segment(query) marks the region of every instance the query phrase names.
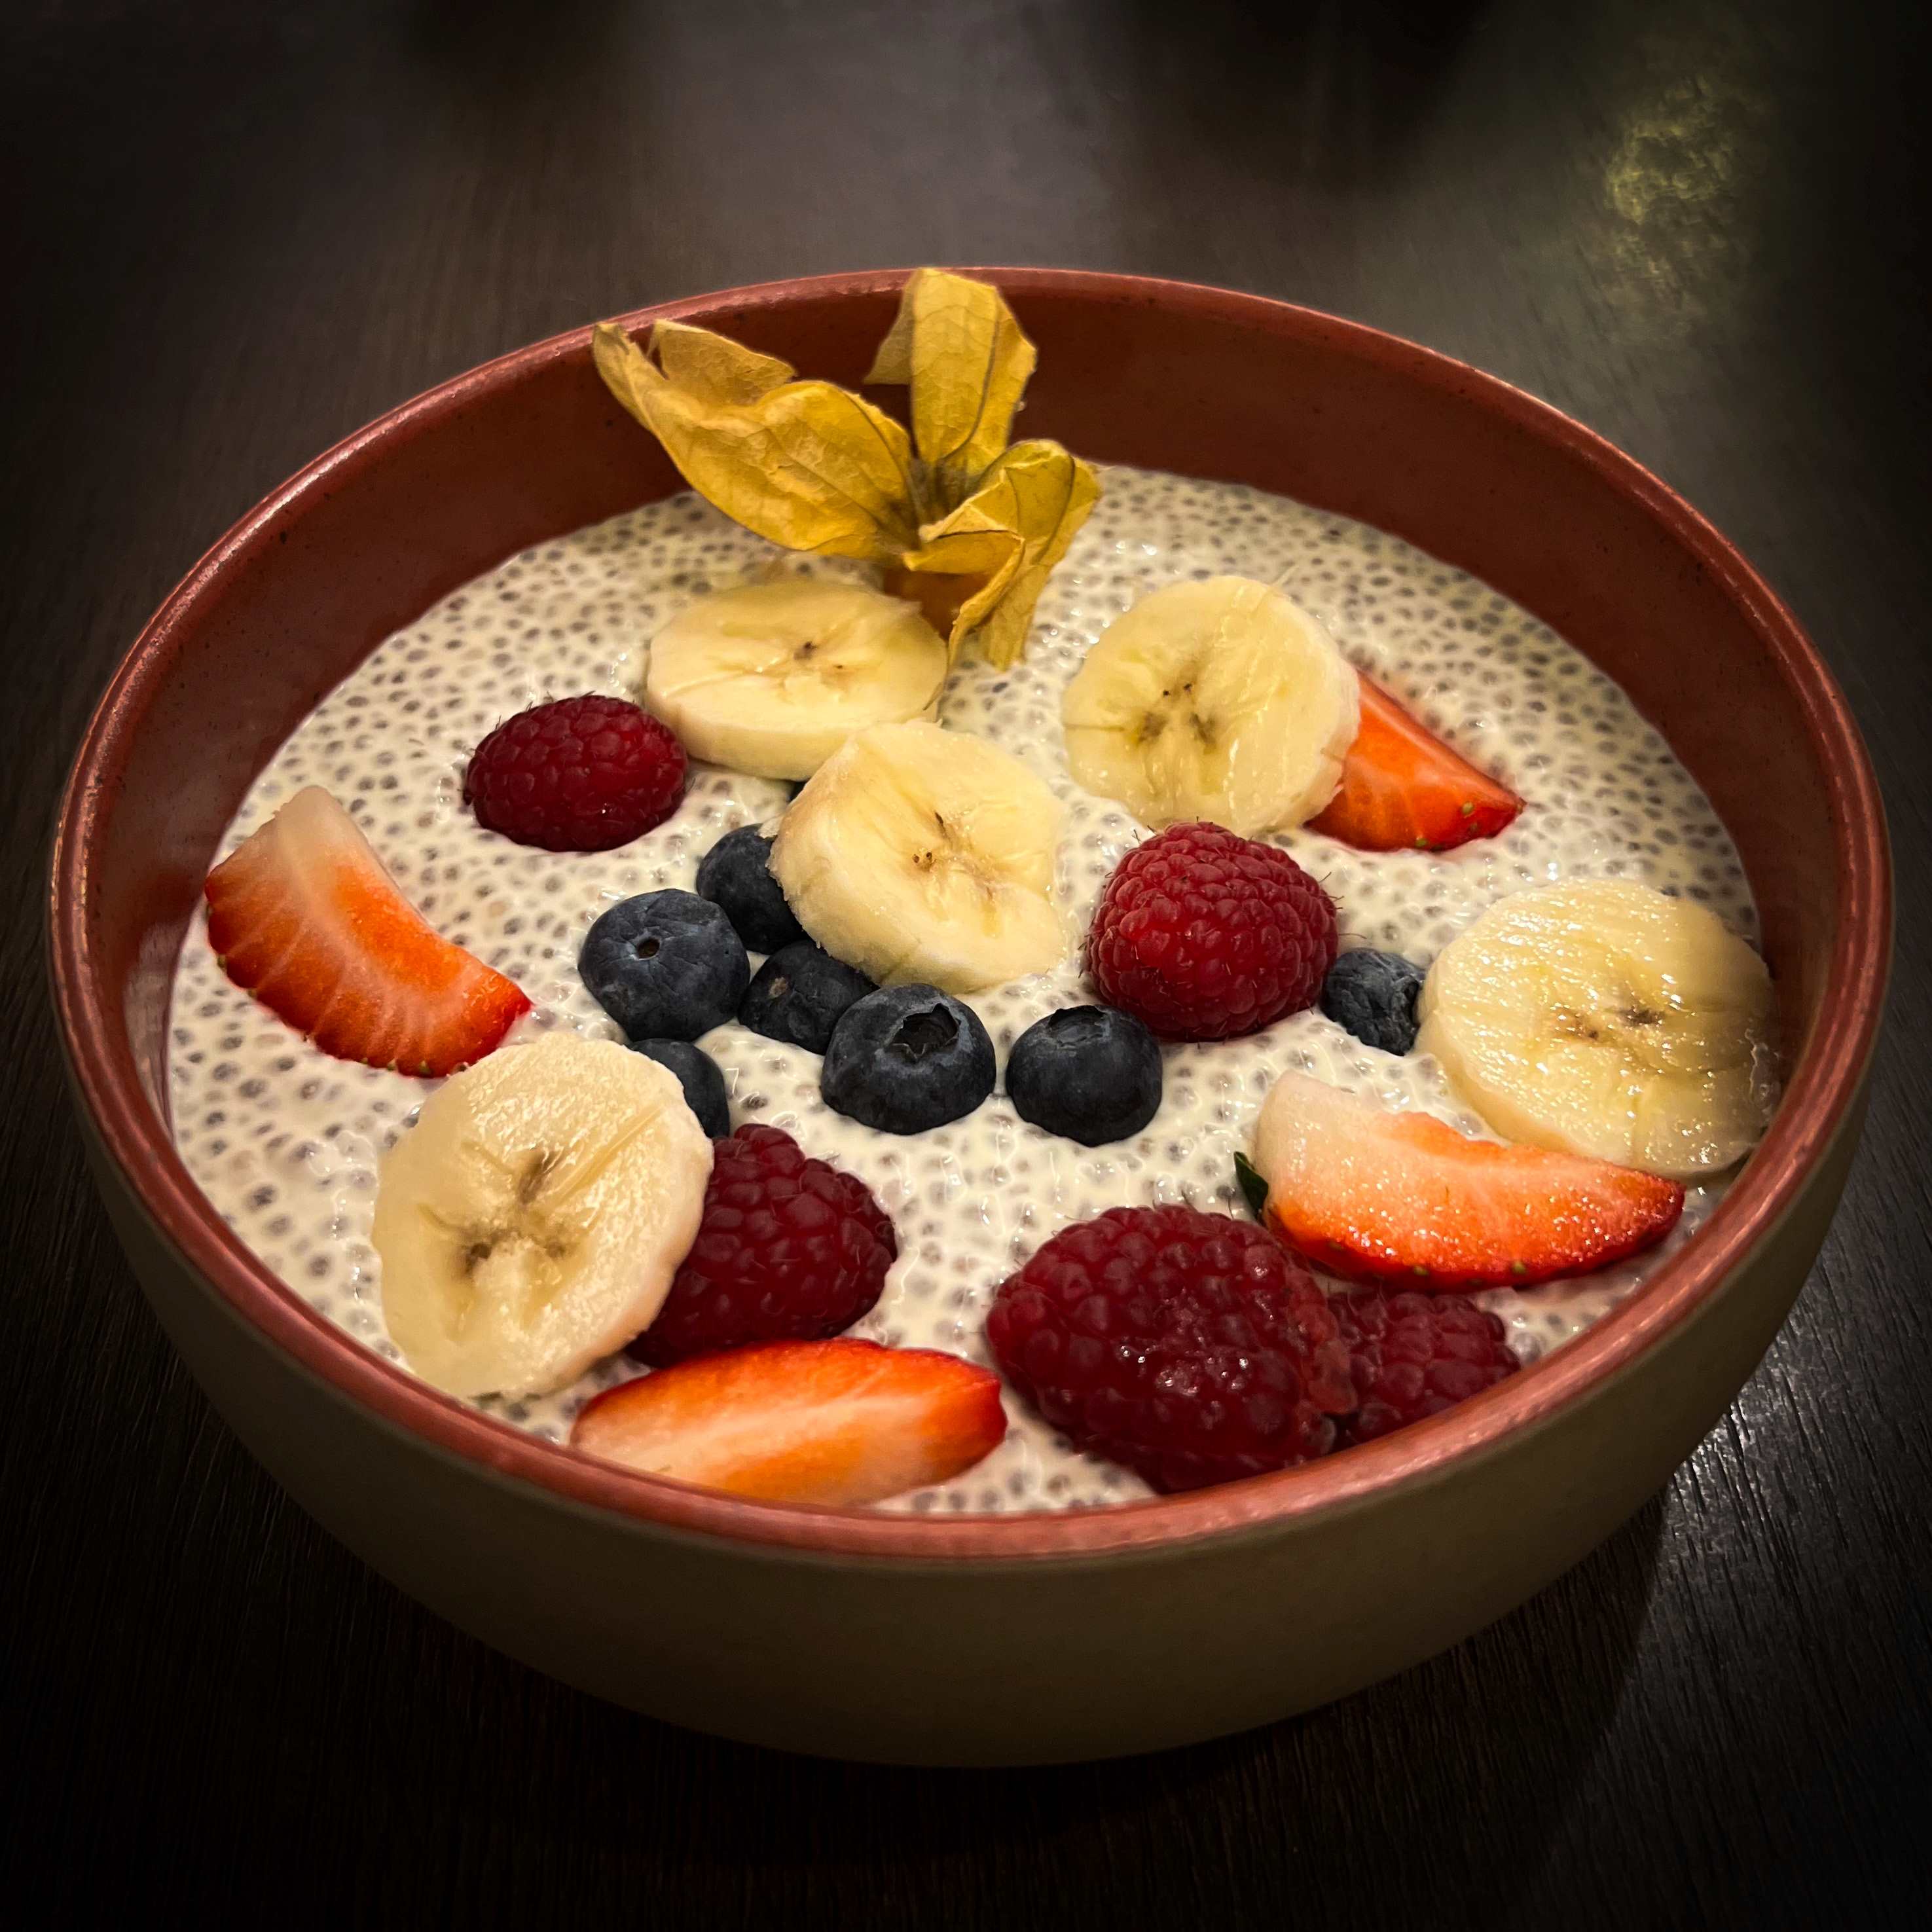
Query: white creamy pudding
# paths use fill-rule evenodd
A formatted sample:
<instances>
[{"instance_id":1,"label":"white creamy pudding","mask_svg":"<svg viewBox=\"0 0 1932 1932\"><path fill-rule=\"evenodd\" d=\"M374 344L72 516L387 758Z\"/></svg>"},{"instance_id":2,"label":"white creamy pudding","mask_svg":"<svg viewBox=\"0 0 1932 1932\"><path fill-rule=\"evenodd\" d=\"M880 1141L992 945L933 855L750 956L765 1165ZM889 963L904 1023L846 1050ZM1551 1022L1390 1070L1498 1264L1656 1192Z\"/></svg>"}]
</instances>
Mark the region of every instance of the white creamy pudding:
<instances>
[{"instance_id":1,"label":"white creamy pudding","mask_svg":"<svg viewBox=\"0 0 1932 1932\"><path fill-rule=\"evenodd\" d=\"M1618 688L1546 628L1480 583L1376 530L1246 488L1114 468L1100 502L1044 590L1024 660L1004 670L969 659L952 671L940 706L945 726L986 736L1025 762L1065 803L1057 892L1073 930L1082 931L1112 868L1148 828L1073 782L1062 739L1061 694L1100 632L1148 591L1176 580L1234 573L1278 585L1325 623L1346 654L1459 750L1517 791L1525 808L1503 833L1445 852L1360 853L1306 830L1272 837L1323 882L1336 904L1343 944L1384 947L1425 964L1488 907L1524 887L1564 878L1624 878L1698 899L1753 940L1756 916L1736 853L1707 798ZM787 786L695 764L682 806L658 828L615 852L564 854L524 848L479 826L461 798L466 760L494 725L532 704L592 691L637 696L653 632L698 596L799 563L686 494L530 550L460 590L381 646L301 724L255 783L223 841L226 854L304 785L325 786L346 804L404 890L436 928L522 986L536 1006L514 1038L552 1027L614 1037L617 1029L578 980L577 951L592 920L621 898L660 887L691 887L699 860L724 832L782 812ZM1131 1141L1089 1149L1021 1121L1001 1092L949 1127L898 1138L835 1114L820 1097L818 1057L727 1023L703 1039L730 1084L734 1119L782 1126L806 1149L863 1178L896 1226L900 1252L879 1304L852 1332L892 1344L941 1348L987 1364L983 1316L998 1283L1056 1230L1113 1206L1174 1202L1244 1215L1233 1168L1275 1077L1290 1067L1481 1132L1427 1056L1383 1054L1311 1009L1244 1039L1164 1047L1165 1098L1150 1128ZM370 1232L380 1155L411 1123L425 1082L325 1056L226 979L196 918L176 971L170 1038L170 1096L176 1140L192 1174L243 1241L317 1310L392 1360ZM1149 1493L1137 1476L1070 1449L1010 1394L1005 1442L959 1479L888 1505L920 1510L998 1510L1109 1503ZM1526 1360L1571 1337L1622 1298L1702 1223L1723 1180L1690 1186L1681 1222L1660 1246L1586 1279L1486 1294ZM1035 1019L1087 1000L1077 952L1058 970L970 998L1001 1054ZM589 1396L639 1371L616 1357L554 1396L478 1406L556 1442Z\"/></svg>"}]
</instances>

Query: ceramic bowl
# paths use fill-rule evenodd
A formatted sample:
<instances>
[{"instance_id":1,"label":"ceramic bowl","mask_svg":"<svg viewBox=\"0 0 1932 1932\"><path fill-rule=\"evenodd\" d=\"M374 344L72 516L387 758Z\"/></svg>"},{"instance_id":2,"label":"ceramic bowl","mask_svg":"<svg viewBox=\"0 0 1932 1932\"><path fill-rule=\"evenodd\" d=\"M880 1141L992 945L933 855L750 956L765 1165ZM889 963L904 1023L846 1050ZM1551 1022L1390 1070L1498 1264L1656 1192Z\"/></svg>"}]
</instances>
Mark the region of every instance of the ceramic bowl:
<instances>
[{"instance_id":1,"label":"ceramic bowl","mask_svg":"<svg viewBox=\"0 0 1932 1932\"><path fill-rule=\"evenodd\" d=\"M1367 328L1246 296L1151 280L1026 269L992 273L1042 351L1026 424L1093 458L1250 483L1375 524L1478 576L1552 626L1622 683L1717 802L1748 869L1779 996L1790 1078L1772 1130L1707 1225L1631 1298L1570 1345L1450 1413L1326 1462L1179 1497L1083 1513L934 1518L758 1504L600 1465L487 1419L422 1384L310 1311L230 1234L174 1153L166 1113L166 1018L171 970L217 841L252 778L296 722L382 638L510 554L678 488L669 464L603 391L582 329L494 362L409 403L323 455L243 519L192 571L134 644L93 716L63 802L51 876L52 980L59 1029L104 1201L148 1298L193 1372L244 1442L305 1509L396 1584L476 1636L571 1684L680 1724L807 1752L924 1763L1025 1762L1126 1753L1233 1732L1332 1700L1438 1652L1512 1608L1582 1557L1653 1494L1717 1420L1766 1348L1816 1252L1852 1160L1888 958L1889 880L1882 818L1868 759L1842 697L1794 618L1718 532L1638 464L1544 404L1466 366ZM856 382L892 314L899 274L880 272L754 286L640 312L698 320L832 379Z\"/></svg>"}]
</instances>

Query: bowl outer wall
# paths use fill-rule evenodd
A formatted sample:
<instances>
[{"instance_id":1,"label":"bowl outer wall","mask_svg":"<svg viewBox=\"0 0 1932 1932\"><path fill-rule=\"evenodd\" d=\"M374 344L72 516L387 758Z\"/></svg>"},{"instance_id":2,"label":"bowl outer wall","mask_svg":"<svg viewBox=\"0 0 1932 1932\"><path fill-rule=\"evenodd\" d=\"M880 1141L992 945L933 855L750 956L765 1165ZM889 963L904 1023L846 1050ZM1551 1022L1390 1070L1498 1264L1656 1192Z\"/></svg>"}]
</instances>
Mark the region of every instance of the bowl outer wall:
<instances>
[{"instance_id":1,"label":"bowl outer wall","mask_svg":"<svg viewBox=\"0 0 1932 1932\"><path fill-rule=\"evenodd\" d=\"M513 550L676 486L656 447L614 409L589 372L583 331L502 359L418 399L323 457L224 538L163 608L104 698L76 766L56 844L52 934L56 998L84 1112L190 1274L325 1381L355 1396L350 1428L377 1414L435 1436L448 1453L590 1505L712 1535L828 1552L982 1561L1145 1549L1346 1509L1532 1424L1656 1346L1761 1241L1847 1121L1876 1023L1890 920L1882 827L1868 765L1843 702L1789 614L1715 532L1638 466L1554 411L1476 372L1374 332L1257 298L1138 280L1037 271L994 271L1043 352L1026 424L1105 458L1243 477L1388 527L1478 572L1553 623L1618 675L1719 801L1750 869L1798 1064L1787 1105L1747 1174L1699 1240L1590 1335L1474 1405L1337 1462L1198 1496L1070 1518L928 1520L750 1504L589 1464L466 1413L360 1349L268 1277L218 1223L174 1156L157 1112L168 975L207 860L247 781L323 690L434 598ZM814 370L853 380L892 310L894 274L740 290L656 310L713 322ZM1754 734L1742 743L1735 720L1748 705Z\"/></svg>"},{"instance_id":2,"label":"bowl outer wall","mask_svg":"<svg viewBox=\"0 0 1932 1932\"><path fill-rule=\"evenodd\" d=\"M1712 1426L1765 1351L1802 1283L1839 1199L1861 1124L1862 1095L1774 1226L1728 1281L1642 1354L1538 1420L1430 1468L1322 1509L1201 1538L1144 1543L1108 1554L956 1561L861 1556L740 1541L651 1522L553 1495L378 1416L302 1366L187 1268L89 1127L90 1160L114 1226L171 1340L242 1442L316 1520L400 1588L475 1636L569 1684L654 1717L753 1744L841 1758L933 1766L1018 1765L1084 1760L1174 1746L1246 1729L1318 1706L1432 1656L1514 1608L1588 1552L1653 1494Z\"/></svg>"}]
</instances>

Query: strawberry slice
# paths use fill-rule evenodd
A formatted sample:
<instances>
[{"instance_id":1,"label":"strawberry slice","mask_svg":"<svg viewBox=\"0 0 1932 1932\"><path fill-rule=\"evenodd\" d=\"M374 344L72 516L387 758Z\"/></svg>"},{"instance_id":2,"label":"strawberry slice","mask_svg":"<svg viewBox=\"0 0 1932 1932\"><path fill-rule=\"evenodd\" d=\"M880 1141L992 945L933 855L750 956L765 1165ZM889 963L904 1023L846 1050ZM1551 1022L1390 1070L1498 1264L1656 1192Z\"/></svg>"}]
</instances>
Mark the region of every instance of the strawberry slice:
<instances>
[{"instance_id":1,"label":"strawberry slice","mask_svg":"<svg viewBox=\"0 0 1932 1932\"><path fill-rule=\"evenodd\" d=\"M940 1351L888 1348L866 1340L846 1339L762 1344L691 1359L604 1392L579 1412L571 1443L588 1454L650 1473L764 1499L828 1504L869 1504L950 1478L978 1461L1000 1442L1006 1428L997 1376Z\"/></svg>"},{"instance_id":2,"label":"strawberry slice","mask_svg":"<svg viewBox=\"0 0 1932 1932\"><path fill-rule=\"evenodd\" d=\"M1310 828L1363 850L1448 850L1476 838L1493 836L1506 827L1521 809L1521 800L1469 764L1426 729L1370 678L1361 676L1360 728L1344 764L1340 787L1329 804L1310 824Z\"/></svg>"},{"instance_id":3,"label":"strawberry slice","mask_svg":"<svg viewBox=\"0 0 1932 1932\"><path fill-rule=\"evenodd\" d=\"M302 789L208 877L208 938L230 978L332 1056L430 1077L443 1076L491 1052L531 1003L514 983L436 933L408 902L346 812L325 789Z\"/></svg>"},{"instance_id":4,"label":"strawberry slice","mask_svg":"<svg viewBox=\"0 0 1932 1932\"><path fill-rule=\"evenodd\" d=\"M1682 1186L1635 1170L1568 1154L1472 1139L1427 1114L1394 1112L1305 1075L1288 1072L1276 1082L1258 1123L1255 1164L1268 1184L1264 1218L1285 1240L1313 1264L1335 1274L1435 1291L1523 1285L1598 1268L1657 1242L1677 1222L1684 1199Z\"/></svg>"}]
</instances>

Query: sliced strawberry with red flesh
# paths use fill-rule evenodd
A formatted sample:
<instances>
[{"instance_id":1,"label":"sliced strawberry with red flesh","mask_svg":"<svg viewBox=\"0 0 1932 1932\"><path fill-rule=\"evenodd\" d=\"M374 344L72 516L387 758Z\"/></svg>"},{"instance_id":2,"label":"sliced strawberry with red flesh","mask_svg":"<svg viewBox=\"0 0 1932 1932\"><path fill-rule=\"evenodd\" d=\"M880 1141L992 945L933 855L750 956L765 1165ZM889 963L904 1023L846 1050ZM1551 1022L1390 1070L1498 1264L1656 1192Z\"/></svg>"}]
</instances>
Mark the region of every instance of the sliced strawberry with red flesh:
<instances>
[{"instance_id":1,"label":"sliced strawberry with red flesh","mask_svg":"<svg viewBox=\"0 0 1932 1932\"><path fill-rule=\"evenodd\" d=\"M572 1429L572 1444L588 1454L641 1471L766 1500L839 1505L868 1504L950 1479L980 1460L1002 1440L1006 1426L997 1376L940 1351L887 1348L868 1341L843 1339L763 1344L694 1358L606 1391L584 1407Z\"/></svg>"},{"instance_id":2,"label":"sliced strawberry with red flesh","mask_svg":"<svg viewBox=\"0 0 1932 1932\"><path fill-rule=\"evenodd\" d=\"M327 790L312 786L300 791L208 877L208 938L230 978L332 1056L427 1076L445 1075L489 1053L531 1004L514 982L436 933L409 902L348 814Z\"/></svg>"},{"instance_id":3,"label":"sliced strawberry with red flesh","mask_svg":"<svg viewBox=\"0 0 1932 1932\"><path fill-rule=\"evenodd\" d=\"M1286 1241L1317 1267L1345 1276L1433 1291L1522 1285L1594 1270L1654 1244L1677 1222L1684 1199L1681 1186L1647 1174L1568 1154L1473 1139L1427 1114L1394 1112L1302 1074L1288 1073L1276 1084L1258 1125L1255 1163L1268 1185L1264 1216Z\"/></svg>"},{"instance_id":4,"label":"sliced strawberry with red flesh","mask_svg":"<svg viewBox=\"0 0 1932 1932\"><path fill-rule=\"evenodd\" d=\"M1423 848L1443 850L1504 830L1521 809L1521 800L1443 744L1370 679L1360 678L1361 709L1359 731L1344 764L1340 788L1329 804L1310 824L1310 828L1358 848L1370 850Z\"/></svg>"}]
</instances>

